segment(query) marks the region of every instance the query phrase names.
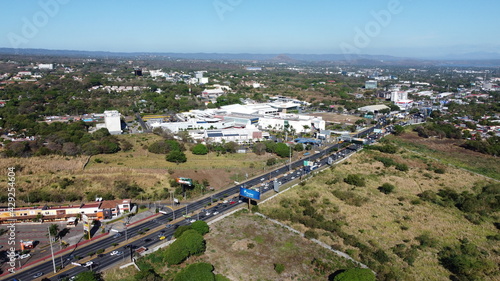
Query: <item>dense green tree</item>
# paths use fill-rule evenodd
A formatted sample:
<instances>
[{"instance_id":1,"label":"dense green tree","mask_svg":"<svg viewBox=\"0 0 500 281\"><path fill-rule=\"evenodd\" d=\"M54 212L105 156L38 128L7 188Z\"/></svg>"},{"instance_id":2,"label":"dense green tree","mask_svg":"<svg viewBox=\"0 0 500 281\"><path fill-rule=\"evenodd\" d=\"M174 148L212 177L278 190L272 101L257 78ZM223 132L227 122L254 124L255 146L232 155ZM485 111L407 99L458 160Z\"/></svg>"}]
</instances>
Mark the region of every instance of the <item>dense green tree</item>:
<instances>
[{"instance_id":1,"label":"dense green tree","mask_svg":"<svg viewBox=\"0 0 500 281\"><path fill-rule=\"evenodd\" d=\"M179 163L183 163L187 161L187 157L186 156L183 152L178 150L174 150L174 151L169 152L166 157L166 159L168 162Z\"/></svg>"},{"instance_id":2,"label":"dense green tree","mask_svg":"<svg viewBox=\"0 0 500 281\"><path fill-rule=\"evenodd\" d=\"M275 153L279 156L283 158L288 157L292 154L292 149L287 145L283 143L277 143L275 149Z\"/></svg>"},{"instance_id":3,"label":"dense green tree","mask_svg":"<svg viewBox=\"0 0 500 281\"><path fill-rule=\"evenodd\" d=\"M206 155L208 153L208 149L205 145L200 143L192 147L192 153L196 155Z\"/></svg>"},{"instance_id":4,"label":"dense green tree","mask_svg":"<svg viewBox=\"0 0 500 281\"><path fill-rule=\"evenodd\" d=\"M209 232L209 227L207 223L205 221L201 220L198 220L191 224L191 228L194 230L195 230L202 235L203 235Z\"/></svg>"}]
</instances>

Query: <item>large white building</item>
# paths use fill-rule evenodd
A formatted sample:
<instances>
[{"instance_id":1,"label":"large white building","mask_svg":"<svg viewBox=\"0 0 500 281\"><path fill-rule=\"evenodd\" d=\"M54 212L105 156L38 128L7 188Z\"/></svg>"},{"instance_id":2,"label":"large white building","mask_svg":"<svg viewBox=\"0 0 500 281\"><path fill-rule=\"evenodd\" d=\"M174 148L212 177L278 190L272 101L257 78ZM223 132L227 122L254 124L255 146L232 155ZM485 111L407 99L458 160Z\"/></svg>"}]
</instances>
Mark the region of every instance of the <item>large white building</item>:
<instances>
[{"instance_id":1,"label":"large white building","mask_svg":"<svg viewBox=\"0 0 500 281\"><path fill-rule=\"evenodd\" d=\"M38 68L41 70L44 69L49 70L53 70L53 64L38 64Z\"/></svg>"},{"instance_id":2,"label":"large white building","mask_svg":"<svg viewBox=\"0 0 500 281\"><path fill-rule=\"evenodd\" d=\"M104 111L104 117L105 125L108 130L110 134L120 134L122 133L121 126L121 115L118 111L114 110L110 110L112 111Z\"/></svg>"}]
</instances>

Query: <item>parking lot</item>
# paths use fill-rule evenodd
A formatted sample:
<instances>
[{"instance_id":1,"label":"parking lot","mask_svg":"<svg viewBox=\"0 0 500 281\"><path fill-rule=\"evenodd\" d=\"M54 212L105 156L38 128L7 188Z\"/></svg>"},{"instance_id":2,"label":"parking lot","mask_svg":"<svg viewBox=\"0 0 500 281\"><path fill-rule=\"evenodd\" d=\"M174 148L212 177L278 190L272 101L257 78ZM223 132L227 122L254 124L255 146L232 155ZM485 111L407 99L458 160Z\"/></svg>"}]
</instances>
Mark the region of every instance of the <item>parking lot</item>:
<instances>
[{"instance_id":1,"label":"parking lot","mask_svg":"<svg viewBox=\"0 0 500 281\"><path fill-rule=\"evenodd\" d=\"M7 258L8 250L14 246L16 250L20 250L21 246L21 240L26 241L36 241L34 249L30 250L29 256L22 259L16 258L16 267L23 266L31 262L50 255L50 251L48 235L48 228L51 224L55 224L59 225L59 229L60 231L66 228L66 222L54 222L56 223L51 223L35 224L37 223L16 224L15 235L15 245L8 245L8 240L3 238L8 234L4 234L0 241L0 261L2 261L1 269L5 272L10 267L4 262ZM73 245L81 241L83 234L83 224L80 224L75 227L71 228L61 240L71 245ZM58 240L53 246L54 252L60 251L61 246ZM0 226L2 228L6 228L6 226Z\"/></svg>"}]
</instances>

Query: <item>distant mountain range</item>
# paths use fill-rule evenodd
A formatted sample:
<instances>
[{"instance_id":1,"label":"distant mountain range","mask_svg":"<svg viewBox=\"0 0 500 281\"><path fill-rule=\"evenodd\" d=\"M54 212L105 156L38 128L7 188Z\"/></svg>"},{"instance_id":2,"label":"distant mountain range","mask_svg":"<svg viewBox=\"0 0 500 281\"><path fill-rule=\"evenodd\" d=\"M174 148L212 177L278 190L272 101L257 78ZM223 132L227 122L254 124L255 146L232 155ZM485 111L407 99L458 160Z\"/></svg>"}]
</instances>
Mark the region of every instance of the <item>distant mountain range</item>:
<instances>
[{"instance_id":1,"label":"distant mountain range","mask_svg":"<svg viewBox=\"0 0 500 281\"><path fill-rule=\"evenodd\" d=\"M47 56L77 57L88 58L120 58L143 59L173 59L206 60L241 61L256 62L270 62L290 64L313 62L311 63L330 62L351 65L424 65L451 66L465 66L500 67L500 54L482 52L462 54L453 54L436 58L413 58L384 55L350 54L262 54L240 53L236 54L228 53L190 53L146 52L116 52L94 51L62 50L0 48L0 55L24 55Z\"/></svg>"}]
</instances>

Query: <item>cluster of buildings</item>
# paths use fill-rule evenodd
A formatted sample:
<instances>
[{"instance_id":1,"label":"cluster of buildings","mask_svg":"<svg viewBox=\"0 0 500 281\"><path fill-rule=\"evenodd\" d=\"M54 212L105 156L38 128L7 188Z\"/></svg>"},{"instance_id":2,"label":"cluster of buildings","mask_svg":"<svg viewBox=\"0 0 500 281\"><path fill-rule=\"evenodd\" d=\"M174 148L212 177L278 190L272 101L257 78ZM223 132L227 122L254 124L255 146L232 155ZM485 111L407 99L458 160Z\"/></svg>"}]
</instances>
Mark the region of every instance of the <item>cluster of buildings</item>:
<instances>
[{"instance_id":1,"label":"cluster of buildings","mask_svg":"<svg viewBox=\"0 0 500 281\"><path fill-rule=\"evenodd\" d=\"M31 222L43 222L66 221L66 220L73 221L75 217L85 215L92 220L102 220L114 218L124 213L128 213L132 210L131 199L107 200L100 201L98 197L96 202L88 203L84 203L77 205L60 206L56 207L43 206L16 208L12 208L0 209L0 224Z\"/></svg>"},{"instance_id":2,"label":"cluster of buildings","mask_svg":"<svg viewBox=\"0 0 500 281\"><path fill-rule=\"evenodd\" d=\"M152 128L159 128L166 129L174 133L181 131L188 131L192 139L206 142L213 141L217 142L230 141L241 143L260 141L269 137L269 131L287 131L291 134L310 133L314 133L325 129L325 121L320 117L311 116L294 113L286 113L290 111L299 111L304 102L283 97L275 97L273 102L265 103L258 103L236 104L223 106L218 109L194 110L177 114L176 117L177 122L165 122L160 119L148 119L147 124Z\"/></svg>"},{"instance_id":3,"label":"cluster of buildings","mask_svg":"<svg viewBox=\"0 0 500 281\"><path fill-rule=\"evenodd\" d=\"M137 91L141 91L150 89L149 87L143 86L109 86L97 85L99 86L94 86L88 89L88 91L100 90L104 90L108 92L108 93L113 92L118 92Z\"/></svg>"}]
</instances>

